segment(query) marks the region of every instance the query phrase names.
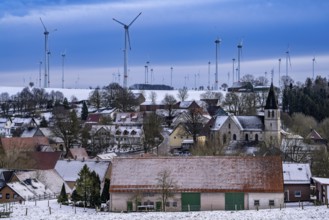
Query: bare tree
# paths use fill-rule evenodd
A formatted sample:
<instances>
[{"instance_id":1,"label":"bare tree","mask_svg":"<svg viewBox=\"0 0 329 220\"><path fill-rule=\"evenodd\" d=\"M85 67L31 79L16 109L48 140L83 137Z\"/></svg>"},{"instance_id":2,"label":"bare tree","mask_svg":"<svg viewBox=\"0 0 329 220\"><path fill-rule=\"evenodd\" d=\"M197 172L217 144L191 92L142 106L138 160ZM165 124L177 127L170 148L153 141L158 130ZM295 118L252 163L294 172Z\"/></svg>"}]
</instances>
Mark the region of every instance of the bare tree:
<instances>
[{"instance_id":1,"label":"bare tree","mask_svg":"<svg viewBox=\"0 0 329 220\"><path fill-rule=\"evenodd\" d=\"M91 104L92 105L98 110L100 109L101 105L102 98L101 95L100 89L98 86L96 89L89 94L89 101Z\"/></svg>"},{"instance_id":2,"label":"bare tree","mask_svg":"<svg viewBox=\"0 0 329 220\"><path fill-rule=\"evenodd\" d=\"M167 123L169 127L170 126L172 122L173 116L172 114L173 108L177 101L174 97L173 95L166 94L163 100L162 101L162 102L166 107L168 111Z\"/></svg>"},{"instance_id":3,"label":"bare tree","mask_svg":"<svg viewBox=\"0 0 329 220\"><path fill-rule=\"evenodd\" d=\"M77 116L75 110L70 111L70 110L62 108L63 107L55 107L53 111L53 115L55 120L54 129L53 131L55 135L62 138L64 142L66 151L66 156L72 144L78 140L79 126L79 121Z\"/></svg>"},{"instance_id":4,"label":"bare tree","mask_svg":"<svg viewBox=\"0 0 329 220\"><path fill-rule=\"evenodd\" d=\"M153 91L149 94L149 98L151 99L152 104L156 104L157 93Z\"/></svg>"},{"instance_id":5,"label":"bare tree","mask_svg":"<svg viewBox=\"0 0 329 220\"><path fill-rule=\"evenodd\" d=\"M310 133L311 129L313 129L317 127L317 121L311 116L307 116L302 113L294 113L292 116L292 125L291 129L293 132L302 136L305 137Z\"/></svg>"},{"instance_id":6,"label":"bare tree","mask_svg":"<svg viewBox=\"0 0 329 220\"><path fill-rule=\"evenodd\" d=\"M156 179L157 181L157 187L159 188L160 194L160 198L162 202L162 211L166 212L166 203L168 199L174 197L174 192L176 187L176 183L172 177L171 176L171 172L168 170L166 169L159 172Z\"/></svg>"},{"instance_id":7,"label":"bare tree","mask_svg":"<svg viewBox=\"0 0 329 220\"><path fill-rule=\"evenodd\" d=\"M177 98L182 101L185 101L188 97L189 96L188 93L188 89L185 87L181 88L178 90Z\"/></svg>"}]
</instances>

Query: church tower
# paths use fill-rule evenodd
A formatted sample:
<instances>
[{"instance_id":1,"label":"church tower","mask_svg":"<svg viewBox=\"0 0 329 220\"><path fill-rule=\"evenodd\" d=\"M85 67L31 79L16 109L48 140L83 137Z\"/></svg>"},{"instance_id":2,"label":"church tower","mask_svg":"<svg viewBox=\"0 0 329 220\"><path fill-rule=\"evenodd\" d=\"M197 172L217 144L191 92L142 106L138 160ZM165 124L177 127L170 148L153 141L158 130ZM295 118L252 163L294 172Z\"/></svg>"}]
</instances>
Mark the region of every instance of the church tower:
<instances>
[{"instance_id":1,"label":"church tower","mask_svg":"<svg viewBox=\"0 0 329 220\"><path fill-rule=\"evenodd\" d=\"M270 147L274 146L279 148L281 144L281 126L280 113L280 109L278 108L278 104L275 93L273 83L271 83L271 84L266 102L266 104L264 110L264 123L265 131L264 129L265 136L265 140L269 147Z\"/></svg>"}]
</instances>

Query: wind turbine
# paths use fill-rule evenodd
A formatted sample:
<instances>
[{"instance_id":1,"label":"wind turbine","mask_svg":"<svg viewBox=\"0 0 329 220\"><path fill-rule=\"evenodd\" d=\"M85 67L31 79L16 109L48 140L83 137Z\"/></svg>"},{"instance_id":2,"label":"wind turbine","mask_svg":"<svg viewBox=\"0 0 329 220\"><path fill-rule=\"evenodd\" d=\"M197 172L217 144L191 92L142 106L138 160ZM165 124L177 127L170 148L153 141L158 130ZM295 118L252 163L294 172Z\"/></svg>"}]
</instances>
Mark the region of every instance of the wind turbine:
<instances>
[{"instance_id":1,"label":"wind turbine","mask_svg":"<svg viewBox=\"0 0 329 220\"><path fill-rule=\"evenodd\" d=\"M211 62L209 60L208 62L208 90L210 90L210 66Z\"/></svg>"},{"instance_id":2,"label":"wind turbine","mask_svg":"<svg viewBox=\"0 0 329 220\"><path fill-rule=\"evenodd\" d=\"M124 26L125 31L125 35L124 52L124 76L123 87L126 88L127 88L127 79L128 75L127 70L127 46L129 43L129 48L131 51L131 47L129 33L129 28L141 14L141 12L128 24L130 25L127 25L122 22L117 20L118 19L113 18L113 20Z\"/></svg>"},{"instance_id":3,"label":"wind turbine","mask_svg":"<svg viewBox=\"0 0 329 220\"><path fill-rule=\"evenodd\" d=\"M314 81L314 69L316 61L314 56L313 58L312 61L312 67L313 79Z\"/></svg>"},{"instance_id":4,"label":"wind turbine","mask_svg":"<svg viewBox=\"0 0 329 220\"><path fill-rule=\"evenodd\" d=\"M172 77L173 71L173 67L169 68L171 69L171 88L172 86Z\"/></svg>"},{"instance_id":5,"label":"wind turbine","mask_svg":"<svg viewBox=\"0 0 329 220\"><path fill-rule=\"evenodd\" d=\"M48 50L48 36L50 32L48 31L41 18L40 16L40 20L44 29L45 41L45 56L44 60L45 58L44 65L45 73L44 84L44 88L48 87L47 86L47 82L49 82L48 76L49 72L48 73L49 69L49 54L47 53L51 53ZM58 30L56 29L52 30L54 31Z\"/></svg>"},{"instance_id":6,"label":"wind turbine","mask_svg":"<svg viewBox=\"0 0 329 220\"><path fill-rule=\"evenodd\" d=\"M47 52L48 66L47 70L48 72L48 89L50 86L50 58L49 60L51 53L50 51Z\"/></svg>"},{"instance_id":7,"label":"wind turbine","mask_svg":"<svg viewBox=\"0 0 329 220\"><path fill-rule=\"evenodd\" d=\"M237 44L238 52L238 65L237 70L238 68L238 73L237 80L240 81L240 72L241 74L240 64L242 53L242 49L243 43L242 39L238 45Z\"/></svg>"},{"instance_id":8,"label":"wind turbine","mask_svg":"<svg viewBox=\"0 0 329 220\"><path fill-rule=\"evenodd\" d=\"M279 63L279 86L281 89L281 78L280 80L281 76L281 58L278 59Z\"/></svg>"},{"instance_id":9,"label":"wind turbine","mask_svg":"<svg viewBox=\"0 0 329 220\"><path fill-rule=\"evenodd\" d=\"M62 58L62 88L64 88L64 66L65 60L66 52L64 52L61 54Z\"/></svg>"},{"instance_id":10,"label":"wind turbine","mask_svg":"<svg viewBox=\"0 0 329 220\"><path fill-rule=\"evenodd\" d=\"M290 52L289 47L288 45L288 48L286 52L286 77L288 77L288 64L289 64L291 68Z\"/></svg>"},{"instance_id":11,"label":"wind turbine","mask_svg":"<svg viewBox=\"0 0 329 220\"><path fill-rule=\"evenodd\" d=\"M232 73L233 77L233 83L231 84L234 84L234 80L235 70L235 58L232 59L233 63Z\"/></svg>"},{"instance_id":12,"label":"wind turbine","mask_svg":"<svg viewBox=\"0 0 329 220\"><path fill-rule=\"evenodd\" d=\"M215 90L218 90L218 47L221 41L218 37L215 41L216 47L216 66L215 81Z\"/></svg>"}]
</instances>

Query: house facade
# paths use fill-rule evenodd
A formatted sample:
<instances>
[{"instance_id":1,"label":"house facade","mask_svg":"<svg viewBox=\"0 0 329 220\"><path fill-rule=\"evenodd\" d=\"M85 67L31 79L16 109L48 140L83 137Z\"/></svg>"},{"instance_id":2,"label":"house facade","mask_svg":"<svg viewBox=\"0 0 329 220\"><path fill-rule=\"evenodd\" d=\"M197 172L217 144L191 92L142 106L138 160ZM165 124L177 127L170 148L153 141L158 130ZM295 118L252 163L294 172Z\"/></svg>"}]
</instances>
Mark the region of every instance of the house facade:
<instances>
[{"instance_id":1,"label":"house facade","mask_svg":"<svg viewBox=\"0 0 329 220\"><path fill-rule=\"evenodd\" d=\"M315 187L315 191L316 199L320 204L328 204L329 202L329 178L316 177L312 177L312 180Z\"/></svg>"},{"instance_id":2,"label":"house facade","mask_svg":"<svg viewBox=\"0 0 329 220\"><path fill-rule=\"evenodd\" d=\"M167 211L243 210L246 209L277 208L283 205L284 199L282 167L282 163L280 157L273 156L265 157L234 157L227 156L223 157L190 157L178 158L174 157L138 158L113 158L112 165L110 195L110 211L127 211L140 210L146 207L153 210L160 210L162 206L161 193L164 191L160 184L163 180L162 175L165 170L168 174L166 179L168 182L168 189L171 193L165 205Z\"/></svg>"},{"instance_id":3,"label":"house facade","mask_svg":"<svg viewBox=\"0 0 329 220\"><path fill-rule=\"evenodd\" d=\"M283 167L284 189L284 196L285 202L293 202L306 201L310 201L311 191L311 172L309 164L301 163L283 163Z\"/></svg>"}]
</instances>

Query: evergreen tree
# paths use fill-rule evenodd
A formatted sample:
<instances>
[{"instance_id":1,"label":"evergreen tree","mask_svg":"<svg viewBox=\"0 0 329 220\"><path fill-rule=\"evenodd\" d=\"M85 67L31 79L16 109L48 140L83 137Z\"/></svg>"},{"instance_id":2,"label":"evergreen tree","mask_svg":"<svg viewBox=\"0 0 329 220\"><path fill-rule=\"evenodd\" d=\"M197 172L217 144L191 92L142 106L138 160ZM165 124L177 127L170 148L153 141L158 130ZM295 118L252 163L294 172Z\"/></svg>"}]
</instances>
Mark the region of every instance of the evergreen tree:
<instances>
[{"instance_id":1,"label":"evergreen tree","mask_svg":"<svg viewBox=\"0 0 329 220\"><path fill-rule=\"evenodd\" d=\"M76 190L75 190L72 192L71 199L74 203L75 202L82 200L81 199L80 195L78 194Z\"/></svg>"},{"instance_id":2,"label":"evergreen tree","mask_svg":"<svg viewBox=\"0 0 329 220\"><path fill-rule=\"evenodd\" d=\"M90 192L93 183L90 177L90 171L87 165L84 165L82 169L79 173L78 175L79 177L76 182L76 189L77 193L84 202L84 206L87 207L88 201L91 193Z\"/></svg>"},{"instance_id":3,"label":"evergreen tree","mask_svg":"<svg viewBox=\"0 0 329 220\"><path fill-rule=\"evenodd\" d=\"M92 182L92 187L90 193L91 193L89 202L91 206L96 207L101 205L100 188L100 179L98 174L94 171L93 170L90 175Z\"/></svg>"},{"instance_id":4,"label":"evergreen tree","mask_svg":"<svg viewBox=\"0 0 329 220\"><path fill-rule=\"evenodd\" d=\"M65 188L65 184L63 183L60 195L58 197L57 202L59 203L63 203L68 201L68 199Z\"/></svg>"},{"instance_id":5,"label":"evergreen tree","mask_svg":"<svg viewBox=\"0 0 329 220\"><path fill-rule=\"evenodd\" d=\"M87 119L88 115L88 108L86 104L86 102L83 102L82 110L81 115L81 120L85 121Z\"/></svg>"},{"instance_id":6,"label":"evergreen tree","mask_svg":"<svg viewBox=\"0 0 329 220\"><path fill-rule=\"evenodd\" d=\"M109 200L109 193L110 183L110 179L107 179L106 177L103 189L101 196L101 202L105 203L106 202Z\"/></svg>"}]
</instances>

